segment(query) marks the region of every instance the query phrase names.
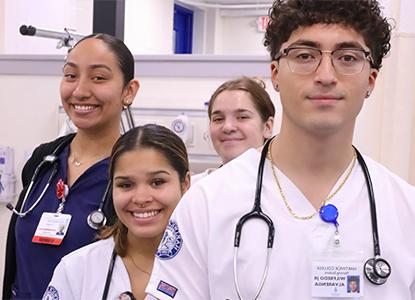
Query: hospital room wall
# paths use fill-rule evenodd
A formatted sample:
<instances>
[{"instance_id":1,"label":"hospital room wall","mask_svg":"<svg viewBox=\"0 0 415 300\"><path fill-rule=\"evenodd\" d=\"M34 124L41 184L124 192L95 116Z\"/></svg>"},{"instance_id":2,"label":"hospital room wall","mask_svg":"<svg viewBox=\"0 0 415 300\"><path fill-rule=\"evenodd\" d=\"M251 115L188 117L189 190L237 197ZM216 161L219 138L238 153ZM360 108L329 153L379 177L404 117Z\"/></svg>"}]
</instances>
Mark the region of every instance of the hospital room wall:
<instances>
[{"instance_id":1,"label":"hospital room wall","mask_svg":"<svg viewBox=\"0 0 415 300\"><path fill-rule=\"evenodd\" d=\"M3 1L0 1L0 37L5 35L5 28L4 24L5 20L4 14L5 16L5 5ZM2 38L0 38L0 53L2 53L4 52L4 48L5 40Z\"/></svg>"},{"instance_id":2,"label":"hospital room wall","mask_svg":"<svg viewBox=\"0 0 415 300\"><path fill-rule=\"evenodd\" d=\"M394 34L391 55L386 59L374 92L365 102L362 113L358 119L355 137L355 143L362 151L380 162L405 179L415 185L415 78L412 73L415 68L413 57L415 50L415 35L412 33ZM0 75L0 144L15 148L15 173L18 178L28 153L38 144L56 137L58 129L59 86L60 76ZM141 88L133 106L159 108L170 107L199 109L218 85L229 78L223 76L205 77L168 76L140 76ZM4 263L4 251L6 234L10 212L0 203L0 282L2 282ZM276 132L280 121L280 108L277 94L271 90L270 79L266 78L269 91L278 108ZM37 43L51 42L49 46L53 48L56 42L43 39L31 39ZM0 18L4 7L0 0ZM0 51L3 43L0 37ZM0 25L0 36L3 29Z\"/></svg>"},{"instance_id":3,"label":"hospital room wall","mask_svg":"<svg viewBox=\"0 0 415 300\"><path fill-rule=\"evenodd\" d=\"M56 49L57 40L51 39L27 37L19 34L20 25L31 25L37 28L62 32L64 28L70 28L81 34L88 34L92 32L92 22L93 0L43 0L39 2L35 2L28 0L1 0L0 5L0 22L4 23L0 30L0 47L0 53L9 54L64 54L66 49ZM260 54L267 55L262 43L263 33L257 30L256 19L257 13L238 16L223 16L219 10L210 9L202 10L195 8L195 25L193 38L194 46L194 53L203 54L256 55ZM125 26L124 39L133 54L173 54L173 0L125 0ZM2 17L1 11L8 12ZM242 30L244 32L243 37L239 34Z\"/></svg>"}]
</instances>

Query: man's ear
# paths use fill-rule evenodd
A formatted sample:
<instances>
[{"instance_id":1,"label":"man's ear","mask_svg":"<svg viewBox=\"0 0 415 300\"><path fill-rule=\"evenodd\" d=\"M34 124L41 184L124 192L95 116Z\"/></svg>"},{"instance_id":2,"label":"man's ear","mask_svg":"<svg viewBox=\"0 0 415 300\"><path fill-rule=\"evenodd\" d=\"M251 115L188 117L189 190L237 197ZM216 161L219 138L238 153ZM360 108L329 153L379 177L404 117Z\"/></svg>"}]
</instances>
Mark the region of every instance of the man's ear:
<instances>
[{"instance_id":1,"label":"man's ear","mask_svg":"<svg viewBox=\"0 0 415 300\"><path fill-rule=\"evenodd\" d=\"M277 77L279 69L278 70L279 66L277 61L272 61L270 66L271 72L271 79L273 86L274 89L278 92L279 92L278 79Z\"/></svg>"},{"instance_id":2,"label":"man's ear","mask_svg":"<svg viewBox=\"0 0 415 300\"><path fill-rule=\"evenodd\" d=\"M369 75L368 82L368 88L366 96L366 98L369 97L373 90L374 90L379 71L373 68L372 68Z\"/></svg>"}]
</instances>

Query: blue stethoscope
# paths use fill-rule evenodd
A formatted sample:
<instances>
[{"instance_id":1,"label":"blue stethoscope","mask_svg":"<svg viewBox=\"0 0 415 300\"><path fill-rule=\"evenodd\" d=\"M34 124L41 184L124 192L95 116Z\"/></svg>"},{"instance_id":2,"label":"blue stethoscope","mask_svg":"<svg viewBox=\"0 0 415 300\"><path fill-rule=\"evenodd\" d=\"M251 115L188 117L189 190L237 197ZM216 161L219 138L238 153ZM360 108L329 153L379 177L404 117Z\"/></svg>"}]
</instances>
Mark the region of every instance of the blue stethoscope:
<instances>
[{"instance_id":1,"label":"blue stethoscope","mask_svg":"<svg viewBox=\"0 0 415 300\"><path fill-rule=\"evenodd\" d=\"M69 135L64 138L54 150L51 154L45 156L41 162L37 166L33 174L28 187L26 191L19 212L10 202L5 206L13 212L13 213L22 218L26 216L31 212L32 212L42 199L57 172L58 168L58 156L65 147L71 142L75 135ZM107 219L104 214L103 209L105 202L110 191L111 184L109 182L103 195L100 202L98 209L93 211L88 215L87 220L88 225L93 229L97 230L106 224ZM38 178L41 170L48 166L52 168L52 170L49 176L46 184L42 191L36 200L27 210L23 211L26 202L32 190L32 189Z\"/></svg>"},{"instance_id":2,"label":"blue stethoscope","mask_svg":"<svg viewBox=\"0 0 415 300\"><path fill-rule=\"evenodd\" d=\"M237 276L237 258L242 232L243 225L250 219L259 219L266 223L268 227L267 252L266 262L258 290L255 295L254 300L259 298L261 292L265 282L268 272L271 253L273 246L275 231L274 224L271 218L266 214L262 212L261 205L261 196L263 173L265 161L269 146L273 138L270 138L265 144L262 151L258 168L257 179L255 193L254 205L251 211L244 215L239 219L235 229L234 248L233 267L235 288L239 299L243 300L239 287ZM386 282L391 273L391 266L385 259L381 258L377 222L377 218L375 200L371 178L366 164L360 152L355 148L357 159L363 171L365 179L369 197L372 230L374 253L374 257L368 259L364 265L364 272L368 280L375 285L381 285ZM320 216L322 210L326 207L324 205L320 211ZM331 205L328 210L332 214Z\"/></svg>"}]
</instances>

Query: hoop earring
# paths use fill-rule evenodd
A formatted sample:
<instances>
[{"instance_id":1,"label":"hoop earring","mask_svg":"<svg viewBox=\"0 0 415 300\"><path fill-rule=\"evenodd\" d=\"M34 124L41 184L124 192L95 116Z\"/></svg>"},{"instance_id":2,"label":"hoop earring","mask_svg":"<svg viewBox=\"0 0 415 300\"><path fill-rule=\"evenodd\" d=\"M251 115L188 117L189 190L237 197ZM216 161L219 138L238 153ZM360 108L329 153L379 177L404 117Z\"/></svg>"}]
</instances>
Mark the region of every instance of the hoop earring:
<instances>
[{"instance_id":1,"label":"hoop earring","mask_svg":"<svg viewBox=\"0 0 415 300\"><path fill-rule=\"evenodd\" d=\"M369 98L371 94L371 90L368 90L366 94L366 98Z\"/></svg>"}]
</instances>

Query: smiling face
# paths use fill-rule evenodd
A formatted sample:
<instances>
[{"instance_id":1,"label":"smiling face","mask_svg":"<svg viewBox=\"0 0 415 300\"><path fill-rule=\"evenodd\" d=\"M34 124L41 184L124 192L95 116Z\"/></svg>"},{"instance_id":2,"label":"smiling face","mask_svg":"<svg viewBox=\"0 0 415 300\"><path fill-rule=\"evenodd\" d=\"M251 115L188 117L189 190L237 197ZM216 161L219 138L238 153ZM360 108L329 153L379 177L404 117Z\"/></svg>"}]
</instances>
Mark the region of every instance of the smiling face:
<instances>
[{"instance_id":1,"label":"smiling face","mask_svg":"<svg viewBox=\"0 0 415 300\"><path fill-rule=\"evenodd\" d=\"M259 113L254 105L248 92L241 90L225 90L218 95L215 100L212 107L212 112L210 122L210 133L212 142L216 151L222 159L223 163L226 163L238 156L250 148L257 148L262 146L264 139L269 138L272 133L273 119L271 116L267 122L263 122Z\"/></svg>"},{"instance_id":2,"label":"smiling face","mask_svg":"<svg viewBox=\"0 0 415 300\"><path fill-rule=\"evenodd\" d=\"M189 176L181 183L177 172L160 152L152 148L141 148L123 153L118 159L114 169L113 182L113 200L116 213L119 219L128 229L127 238L133 238L138 239L147 238L161 238L171 215L182 195L186 191L190 184Z\"/></svg>"},{"instance_id":3,"label":"smiling face","mask_svg":"<svg viewBox=\"0 0 415 300\"><path fill-rule=\"evenodd\" d=\"M125 99L130 96L128 88L124 88L123 76L119 66L115 55L102 40L94 38L89 38L76 45L69 54L63 69L63 77L61 81L60 92L64 109L79 130L90 130L101 131L106 128L113 128L113 126L119 126L120 116Z\"/></svg>"},{"instance_id":4,"label":"smiling face","mask_svg":"<svg viewBox=\"0 0 415 300\"><path fill-rule=\"evenodd\" d=\"M324 53L320 64L316 71L308 75L293 74L288 65L287 57L282 57L278 62L274 61L271 66L273 84L278 86L283 110L281 130L303 131L313 135L326 135L341 132L346 136L352 136L356 118L362 107L364 99L368 91L373 91L377 75L377 70L371 68L370 64L367 60L362 71L354 75L343 75L336 72L333 67L330 54ZM368 50L362 36L351 28L335 24L317 24L307 27L301 27L294 31L288 40L281 47L280 51L292 46L307 46L331 51L343 48L358 48Z\"/></svg>"},{"instance_id":5,"label":"smiling face","mask_svg":"<svg viewBox=\"0 0 415 300\"><path fill-rule=\"evenodd\" d=\"M352 280L353 281L349 281L349 289L351 293L355 293L358 292L358 285L356 281Z\"/></svg>"}]
</instances>

